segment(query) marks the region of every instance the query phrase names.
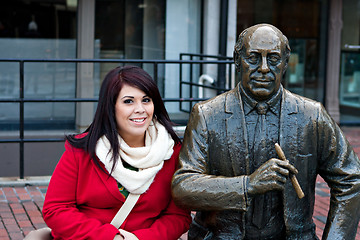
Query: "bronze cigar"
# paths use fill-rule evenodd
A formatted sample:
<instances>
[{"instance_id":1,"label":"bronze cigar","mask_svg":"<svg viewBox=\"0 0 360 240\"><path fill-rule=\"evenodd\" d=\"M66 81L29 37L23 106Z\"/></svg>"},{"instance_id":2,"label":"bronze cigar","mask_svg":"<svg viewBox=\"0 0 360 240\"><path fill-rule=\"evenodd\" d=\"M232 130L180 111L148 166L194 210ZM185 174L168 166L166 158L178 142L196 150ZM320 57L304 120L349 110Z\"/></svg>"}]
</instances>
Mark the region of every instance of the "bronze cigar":
<instances>
[{"instance_id":1,"label":"bronze cigar","mask_svg":"<svg viewBox=\"0 0 360 240\"><path fill-rule=\"evenodd\" d=\"M290 173L290 178L293 186L299 198L300 199L304 197L304 194L298 181L295 175ZM275 148L278 155L281 160L286 161L288 162L282 149L278 143L275 143Z\"/></svg>"}]
</instances>

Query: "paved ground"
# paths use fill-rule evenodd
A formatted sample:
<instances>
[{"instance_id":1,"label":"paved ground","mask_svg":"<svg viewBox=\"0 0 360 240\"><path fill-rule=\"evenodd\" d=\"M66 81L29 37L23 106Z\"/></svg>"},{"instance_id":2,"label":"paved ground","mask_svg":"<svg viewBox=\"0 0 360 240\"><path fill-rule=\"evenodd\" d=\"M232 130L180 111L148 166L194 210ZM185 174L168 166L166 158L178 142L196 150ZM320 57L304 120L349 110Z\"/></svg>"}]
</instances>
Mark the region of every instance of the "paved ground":
<instances>
[{"instance_id":1,"label":"paved ground","mask_svg":"<svg viewBox=\"0 0 360 240\"><path fill-rule=\"evenodd\" d=\"M46 226L41 215L41 211L47 188L46 184L36 186L0 187L0 240L21 240L30 231L39 228ZM329 189L323 179L319 178L318 177L316 187L316 197L314 215L314 221L317 227L316 232L320 239L325 225L327 213L329 205L329 198L330 194ZM343 127L343 130L356 153L360 156L360 128ZM356 239L360 240L360 227L358 227L358 231ZM185 240L187 236L183 236L182 239Z\"/></svg>"}]
</instances>

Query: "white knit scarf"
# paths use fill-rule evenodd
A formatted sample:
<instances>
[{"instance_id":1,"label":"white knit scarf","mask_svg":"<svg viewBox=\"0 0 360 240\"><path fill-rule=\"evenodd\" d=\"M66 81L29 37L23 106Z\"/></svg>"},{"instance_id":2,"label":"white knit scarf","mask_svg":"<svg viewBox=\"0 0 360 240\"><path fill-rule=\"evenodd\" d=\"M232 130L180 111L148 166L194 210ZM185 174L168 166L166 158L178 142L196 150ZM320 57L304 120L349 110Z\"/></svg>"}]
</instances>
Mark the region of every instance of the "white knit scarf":
<instances>
[{"instance_id":1,"label":"white knit scarf","mask_svg":"<svg viewBox=\"0 0 360 240\"><path fill-rule=\"evenodd\" d=\"M173 151L174 141L163 125L155 120L147 129L145 135L145 146L133 148L128 146L124 140L120 136L118 136L120 147L120 156L117 160L117 163L111 175L123 186L131 193L136 194L142 194L149 188L159 170L163 167L164 161L171 158ZM97 142L96 149L96 155L105 166L108 172L111 172L113 162L111 161L112 153L109 140L103 135ZM134 167L139 169L137 172L126 168L123 165L122 160Z\"/></svg>"}]
</instances>

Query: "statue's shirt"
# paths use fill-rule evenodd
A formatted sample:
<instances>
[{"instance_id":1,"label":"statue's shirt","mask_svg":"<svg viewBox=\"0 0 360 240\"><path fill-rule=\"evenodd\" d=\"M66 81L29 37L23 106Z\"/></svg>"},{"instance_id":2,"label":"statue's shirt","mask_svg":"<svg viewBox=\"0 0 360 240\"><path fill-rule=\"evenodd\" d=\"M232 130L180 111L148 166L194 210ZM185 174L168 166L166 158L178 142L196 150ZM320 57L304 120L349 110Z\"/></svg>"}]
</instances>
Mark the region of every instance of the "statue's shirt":
<instances>
[{"instance_id":1,"label":"statue's shirt","mask_svg":"<svg viewBox=\"0 0 360 240\"><path fill-rule=\"evenodd\" d=\"M270 100L263 102L258 102L251 98L240 88L241 95L243 102L243 106L247 131L250 160L250 170L252 174L255 170L268 160L272 158L277 158L274 146L279 140L279 127L281 103L282 89L279 90ZM246 215L246 239L261 239L270 236L274 236L281 232L284 228L283 211L281 192L277 191L272 191L265 194L254 197L251 201L251 203Z\"/></svg>"}]
</instances>

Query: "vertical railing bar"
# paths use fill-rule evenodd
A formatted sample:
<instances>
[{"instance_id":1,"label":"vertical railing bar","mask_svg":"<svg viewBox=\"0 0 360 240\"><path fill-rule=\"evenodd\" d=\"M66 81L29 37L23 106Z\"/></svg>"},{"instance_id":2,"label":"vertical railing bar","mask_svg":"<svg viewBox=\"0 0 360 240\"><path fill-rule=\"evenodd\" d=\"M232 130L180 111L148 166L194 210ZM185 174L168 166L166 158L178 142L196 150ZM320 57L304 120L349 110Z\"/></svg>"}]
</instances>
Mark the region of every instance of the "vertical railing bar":
<instances>
[{"instance_id":1,"label":"vertical railing bar","mask_svg":"<svg viewBox=\"0 0 360 240\"><path fill-rule=\"evenodd\" d=\"M194 64L190 63L190 75L189 73L190 81L190 98L194 98L193 93L193 65ZM189 102L189 111L191 111L192 107L192 103L194 102L190 101ZM190 59L192 62L193 58L193 55L190 54Z\"/></svg>"},{"instance_id":2,"label":"vertical railing bar","mask_svg":"<svg viewBox=\"0 0 360 240\"><path fill-rule=\"evenodd\" d=\"M19 168L20 179L24 179L24 61L20 60L20 86L19 92L20 102L20 106L19 123L20 147L19 151L20 155L20 161L19 165L20 169Z\"/></svg>"},{"instance_id":3,"label":"vertical railing bar","mask_svg":"<svg viewBox=\"0 0 360 240\"><path fill-rule=\"evenodd\" d=\"M229 72L230 84L229 88L232 89L233 87L232 81L233 83L234 81L234 87L235 85L235 79L233 79L233 76L235 76L233 73L232 66L233 65L229 64Z\"/></svg>"},{"instance_id":4,"label":"vertical railing bar","mask_svg":"<svg viewBox=\"0 0 360 240\"><path fill-rule=\"evenodd\" d=\"M232 79L231 78L231 65L229 64L225 64L225 65L228 70L228 86L225 87L229 89L231 89L232 84L231 83Z\"/></svg>"},{"instance_id":5,"label":"vertical railing bar","mask_svg":"<svg viewBox=\"0 0 360 240\"><path fill-rule=\"evenodd\" d=\"M158 63L156 62L154 62L153 66L154 76L154 80L157 85L158 85Z\"/></svg>"},{"instance_id":6,"label":"vertical railing bar","mask_svg":"<svg viewBox=\"0 0 360 240\"><path fill-rule=\"evenodd\" d=\"M182 98L182 63L180 63L179 66L179 86L180 84L179 89L179 98ZM179 107L182 112L183 110L182 105L182 101L179 101ZM181 57L184 55L180 54L180 60L184 59Z\"/></svg>"},{"instance_id":7,"label":"vertical railing bar","mask_svg":"<svg viewBox=\"0 0 360 240\"><path fill-rule=\"evenodd\" d=\"M236 74L236 69L234 69L234 74L232 68L232 64L229 64L230 74L231 82L235 83L234 84L234 85L231 84L229 88L231 89L236 86L235 78Z\"/></svg>"},{"instance_id":8,"label":"vertical railing bar","mask_svg":"<svg viewBox=\"0 0 360 240\"><path fill-rule=\"evenodd\" d=\"M163 96L164 98L164 90L162 87L161 89L159 88L158 77L158 63L156 62L154 62L153 67L154 80L159 89L159 90Z\"/></svg>"}]
</instances>

